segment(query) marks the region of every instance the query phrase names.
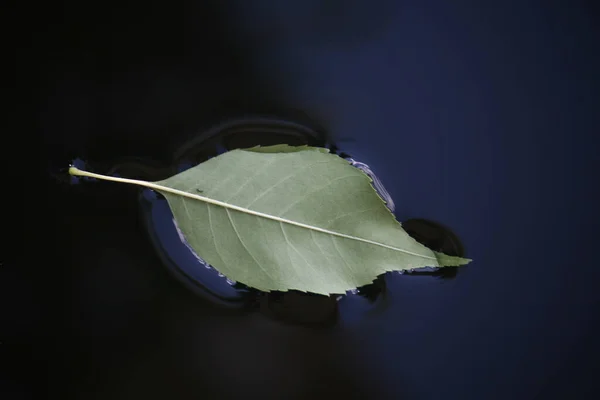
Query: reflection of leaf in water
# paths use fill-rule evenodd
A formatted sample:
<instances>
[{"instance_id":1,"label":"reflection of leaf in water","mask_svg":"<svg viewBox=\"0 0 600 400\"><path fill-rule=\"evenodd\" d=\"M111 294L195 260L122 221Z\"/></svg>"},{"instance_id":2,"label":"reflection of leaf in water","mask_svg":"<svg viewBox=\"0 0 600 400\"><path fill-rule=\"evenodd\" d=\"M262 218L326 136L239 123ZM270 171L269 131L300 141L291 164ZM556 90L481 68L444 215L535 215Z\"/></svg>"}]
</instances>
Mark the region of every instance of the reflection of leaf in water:
<instances>
[{"instance_id":1,"label":"reflection of leaf in water","mask_svg":"<svg viewBox=\"0 0 600 400\"><path fill-rule=\"evenodd\" d=\"M217 270L229 278L264 291L284 291L292 289L323 294L339 293L371 283L376 277L388 271L409 269L427 266L454 266L466 264L469 260L438 253L418 243L405 232L374 189L367 175L341 158L328 153L328 149L300 146L275 145L228 152L165 180L153 183L101 176L74 169L71 173L142 185L161 192L167 200L179 227L192 249ZM203 196L197 194L197 188L202 188Z\"/></svg>"}]
</instances>

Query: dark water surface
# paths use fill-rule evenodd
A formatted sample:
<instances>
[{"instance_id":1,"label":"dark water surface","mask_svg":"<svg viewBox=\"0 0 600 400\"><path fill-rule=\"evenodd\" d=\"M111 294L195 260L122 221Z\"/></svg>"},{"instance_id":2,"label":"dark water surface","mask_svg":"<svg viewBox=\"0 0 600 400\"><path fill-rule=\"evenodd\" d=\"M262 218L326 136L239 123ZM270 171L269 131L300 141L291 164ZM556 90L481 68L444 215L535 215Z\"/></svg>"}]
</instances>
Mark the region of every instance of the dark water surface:
<instances>
[{"instance_id":1,"label":"dark water surface","mask_svg":"<svg viewBox=\"0 0 600 400\"><path fill-rule=\"evenodd\" d=\"M43 7L25 25L34 38L23 54L34 54L34 116L42 135L35 138L43 148L39 172L27 182L43 195L43 202L27 196L9 196L30 209L20 220L21 242L4 250L0 275L0 399L58 396L86 399L290 398L457 399L503 399L594 398L600 394L594 378L599 358L600 272L595 251L598 241L598 155L599 31L597 7L590 2L573 2L509 1L487 5L474 1L269 1L257 2L109 3ZM60 170L78 156L99 173L165 175L230 148L242 146L250 135L242 133L201 153L193 139L221 122L256 117L296 122L291 134L307 127L324 135L324 141L372 168L394 200L397 219L413 225L415 237L464 252L475 261L448 280L429 274L390 274L357 293L325 301L300 295L256 295L247 302L235 296L246 289L228 284L216 274L212 283L193 286L207 276L177 275L176 267L196 261L181 252L169 259L158 249L147 217L158 200L151 193L115 183L83 181L73 186ZM441 224L457 236L438 237L421 219ZM163 239L179 246L175 229ZM215 301L214 292L230 290Z\"/></svg>"}]
</instances>

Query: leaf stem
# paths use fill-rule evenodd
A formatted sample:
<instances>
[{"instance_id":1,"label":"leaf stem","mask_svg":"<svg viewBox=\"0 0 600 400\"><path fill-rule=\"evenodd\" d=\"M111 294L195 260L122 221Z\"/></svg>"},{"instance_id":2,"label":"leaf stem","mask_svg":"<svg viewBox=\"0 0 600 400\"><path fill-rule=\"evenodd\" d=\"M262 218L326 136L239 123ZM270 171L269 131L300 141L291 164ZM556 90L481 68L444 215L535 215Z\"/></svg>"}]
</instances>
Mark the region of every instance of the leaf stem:
<instances>
[{"instance_id":1,"label":"leaf stem","mask_svg":"<svg viewBox=\"0 0 600 400\"><path fill-rule=\"evenodd\" d=\"M412 252L374 241L337 232L305 224L295 221L263 213L234 205L217 200L183 191L154 183L141 180L132 179L108 176L81 170L71 165L69 169L69 174L74 176L89 177L103 180L136 185L159 191L173 194L205 202L211 204L249 214L308 229L314 230L319 232L344 238L363 242L401 252L407 254L427 259L434 260L439 263L437 257L420 254Z\"/></svg>"}]
</instances>

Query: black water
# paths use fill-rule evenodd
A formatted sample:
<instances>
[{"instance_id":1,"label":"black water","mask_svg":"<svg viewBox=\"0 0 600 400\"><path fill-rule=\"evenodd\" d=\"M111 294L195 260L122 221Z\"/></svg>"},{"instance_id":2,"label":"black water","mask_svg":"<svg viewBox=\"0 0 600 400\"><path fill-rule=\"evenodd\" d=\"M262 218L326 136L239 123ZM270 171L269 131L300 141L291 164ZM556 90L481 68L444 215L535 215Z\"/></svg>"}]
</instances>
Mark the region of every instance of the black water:
<instances>
[{"instance_id":1,"label":"black water","mask_svg":"<svg viewBox=\"0 0 600 400\"><path fill-rule=\"evenodd\" d=\"M19 73L32 115L20 122L34 121L40 133L26 145L43 148L38 170L22 175L22 192L3 191L3 197L26 209L21 214L6 209L7 231L24 233L3 249L0 270L0 399L62 397L109 399L134 398L309 398L320 395L336 398L478 399L595 398L599 393L593 374L597 371L600 293L595 249L598 238L597 139L600 60L598 10L591 2L504 2L486 7L479 2L273 1L259 2L211 2L154 4L43 5L20 24L30 42L18 51ZM256 296L241 308L211 299L176 275L152 242L138 188L103 182L72 183L60 179L60 169L78 156L101 173L118 165L131 174L141 162L156 175L181 166L172 161L195 148L192 139L223 121L258 116L294 122L323 133L327 142L374 169L395 202L397 218L412 227L412 234L443 248L464 251L475 262L454 276L390 274L373 286L331 302L300 295Z\"/></svg>"}]
</instances>

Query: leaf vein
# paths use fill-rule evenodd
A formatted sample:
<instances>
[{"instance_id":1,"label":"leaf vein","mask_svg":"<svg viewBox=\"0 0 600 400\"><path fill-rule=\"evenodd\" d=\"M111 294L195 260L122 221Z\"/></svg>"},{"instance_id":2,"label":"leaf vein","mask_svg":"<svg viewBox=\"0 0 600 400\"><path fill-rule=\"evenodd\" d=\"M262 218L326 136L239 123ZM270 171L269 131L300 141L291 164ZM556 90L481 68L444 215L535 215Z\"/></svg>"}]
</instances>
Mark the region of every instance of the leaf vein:
<instances>
[{"instance_id":1,"label":"leaf vein","mask_svg":"<svg viewBox=\"0 0 600 400\"><path fill-rule=\"evenodd\" d=\"M221 254L219 250L214 232L212 221L211 204L207 203L205 203L207 206L208 215L209 219L209 226L215 249L216 252L219 258L224 265L225 265L225 263Z\"/></svg>"},{"instance_id":2,"label":"leaf vein","mask_svg":"<svg viewBox=\"0 0 600 400\"><path fill-rule=\"evenodd\" d=\"M342 260L349 270L352 271L354 270L346 260L342 253L339 249L336 241L336 237L335 236L331 238L334 245L334 247Z\"/></svg>"},{"instance_id":3,"label":"leaf vein","mask_svg":"<svg viewBox=\"0 0 600 400\"><path fill-rule=\"evenodd\" d=\"M331 257L331 255L327 254L323 249L316 239L314 234L313 230L309 230L311 237L313 241L325 257Z\"/></svg>"},{"instance_id":4,"label":"leaf vein","mask_svg":"<svg viewBox=\"0 0 600 400\"><path fill-rule=\"evenodd\" d=\"M296 170L291 174L287 176L281 180L277 182L267 189L248 204L244 207L246 208L250 207L250 206L263 197L269 192L285 181L294 177L300 172L303 170L318 164L327 163L327 161L321 161L309 164L308 164Z\"/></svg>"},{"instance_id":5,"label":"leaf vein","mask_svg":"<svg viewBox=\"0 0 600 400\"><path fill-rule=\"evenodd\" d=\"M266 276L270 276L270 275L267 270L265 270L261 263L258 262L254 256L250 251L242 239L231 216L229 209L226 209L226 212L231 225L238 239L246 251L257 265L266 275Z\"/></svg>"},{"instance_id":6,"label":"leaf vein","mask_svg":"<svg viewBox=\"0 0 600 400\"><path fill-rule=\"evenodd\" d=\"M330 230L269 214L257 211L231 204L212 198L191 193L157 183L140 180L115 177L97 174L91 172L76 170L78 176L85 176L110 181L133 184L137 185L158 191L162 193L168 193L204 202L224 208L227 210L232 209L243 213L300 227L339 237L358 241L364 243L370 244L411 255L434 261L436 264L431 265L437 267L439 262L438 257L422 254L396 247L383 243ZM400 224L396 221L400 230L401 228ZM465 259L466 263L471 260Z\"/></svg>"},{"instance_id":7,"label":"leaf vein","mask_svg":"<svg viewBox=\"0 0 600 400\"><path fill-rule=\"evenodd\" d=\"M281 159L274 158L271 162L265 163L262 167L255 171L255 173L251 176L246 179L246 182L240 186L236 192L230 196L225 200L223 201L228 202L238 194L254 179L267 168L271 166Z\"/></svg>"},{"instance_id":8,"label":"leaf vein","mask_svg":"<svg viewBox=\"0 0 600 400\"><path fill-rule=\"evenodd\" d=\"M308 266L319 275L320 275L320 271L318 270L310 263L308 261L297 249L290 240L289 240L284 228L283 224L280 222L279 224L284 235L286 241L289 245L304 261L307 265Z\"/></svg>"},{"instance_id":9,"label":"leaf vein","mask_svg":"<svg viewBox=\"0 0 600 400\"><path fill-rule=\"evenodd\" d=\"M318 192L324 188L330 185L334 182L353 177L358 177L362 179L363 177L359 175L344 175L346 176L339 177L329 181L325 184L318 187L317 188L306 193L301 197L287 206L286 208L279 213L279 216L283 216L291 209L296 205L304 200L313 194Z\"/></svg>"},{"instance_id":10,"label":"leaf vein","mask_svg":"<svg viewBox=\"0 0 600 400\"><path fill-rule=\"evenodd\" d=\"M361 210L356 210L342 214L328 221L324 227L326 230L330 227L332 223L340 219L348 216L379 209L379 207L372 207L367 209Z\"/></svg>"}]
</instances>

